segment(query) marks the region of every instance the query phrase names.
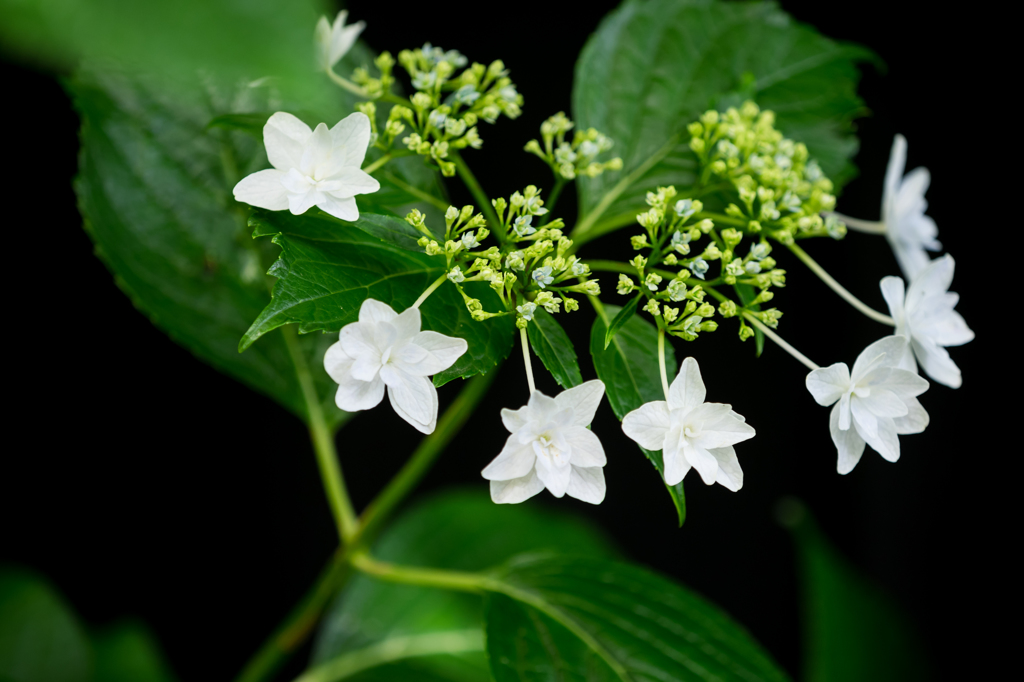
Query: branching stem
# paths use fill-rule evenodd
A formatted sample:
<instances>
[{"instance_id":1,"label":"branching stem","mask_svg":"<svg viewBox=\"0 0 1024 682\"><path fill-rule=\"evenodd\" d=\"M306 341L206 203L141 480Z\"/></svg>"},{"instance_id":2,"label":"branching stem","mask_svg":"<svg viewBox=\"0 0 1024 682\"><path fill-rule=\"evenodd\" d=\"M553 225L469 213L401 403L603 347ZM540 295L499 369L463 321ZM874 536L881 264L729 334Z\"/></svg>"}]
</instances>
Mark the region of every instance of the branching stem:
<instances>
[{"instance_id":1,"label":"branching stem","mask_svg":"<svg viewBox=\"0 0 1024 682\"><path fill-rule=\"evenodd\" d=\"M841 297L866 316L878 322L891 326L895 326L895 321L889 316L876 311L862 302L840 284L832 277L798 245L794 243L786 245L804 264Z\"/></svg>"},{"instance_id":2,"label":"branching stem","mask_svg":"<svg viewBox=\"0 0 1024 682\"><path fill-rule=\"evenodd\" d=\"M447 279L447 274L442 274L439 278L432 283L418 298L410 308L417 308Z\"/></svg>"}]
</instances>

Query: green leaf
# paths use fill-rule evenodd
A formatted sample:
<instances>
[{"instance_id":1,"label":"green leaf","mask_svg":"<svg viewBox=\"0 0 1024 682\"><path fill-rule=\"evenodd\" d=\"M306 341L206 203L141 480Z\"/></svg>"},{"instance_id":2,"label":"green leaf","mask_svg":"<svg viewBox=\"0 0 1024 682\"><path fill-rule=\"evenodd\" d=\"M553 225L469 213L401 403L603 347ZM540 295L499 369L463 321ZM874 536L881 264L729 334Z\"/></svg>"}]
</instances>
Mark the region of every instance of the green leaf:
<instances>
[{"instance_id":1,"label":"green leaf","mask_svg":"<svg viewBox=\"0 0 1024 682\"><path fill-rule=\"evenodd\" d=\"M332 220L340 224L349 224L375 237L380 240L406 250L423 253L424 249L416 243L423 235L404 220L391 216L363 212L355 222L345 223L321 212L317 209L323 219Z\"/></svg>"},{"instance_id":2,"label":"green leaf","mask_svg":"<svg viewBox=\"0 0 1024 682\"><path fill-rule=\"evenodd\" d=\"M643 318L633 316L624 323L609 345L605 347L609 316L621 316L621 309L607 304L592 326L590 348L596 372L605 385L608 399L613 411L620 421L629 413L647 402L666 399L661 382L657 346L657 329ZM677 512L680 528L685 520L686 512L683 486L681 482L673 486L666 486ZM661 453L639 448L655 467L663 480L664 465ZM674 352L670 343L666 343L666 369L669 377L675 377L677 367Z\"/></svg>"},{"instance_id":3,"label":"green leaf","mask_svg":"<svg viewBox=\"0 0 1024 682\"><path fill-rule=\"evenodd\" d=\"M140 623L128 622L115 625L100 632L93 637L96 664L94 678L95 682L174 682L175 678L166 662L155 638L148 628Z\"/></svg>"},{"instance_id":4,"label":"green leaf","mask_svg":"<svg viewBox=\"0 0 1024 682\"><path fill-rule=\"evenodd\" d=\"M179 92L170 95L154 79L120 73L82 70L67 85L81 119L79 173L74 184L80 210L97 254L114 274L116 283L154 324L205 362L272 398L303 419L307 409L285 337L278 333L253 353L239 356L236 343L268 301L270 282L263 274L274 255L250 240L245 221L247 209L235 203L230 192L236 180L266 163L261 144L240 133L205 129L216 111L198 84L191 98ZM324 371L316 371L330 340L310 337L298 340L298 352L313 369L317 390L332 426L338 426L346 416L333 406L334 384Z\"/></svg>"},{"instance_id":5,"label":"green leaf","mask_svg":"<svg viewBox=\"0 0 1024 682\"><path fill-rule=\"evenodd\" d=\"M748 304L756 298L757 294L752 285L739 283L734 285L734 289L740 299L742 305L756 311L760 310L760 304L750 305ZM760 357L763 352L764 344L764 335L760 328L754 328L755 342L755 349L756 357Z\"/></svg>"},{"instance_id":6,"label":"green leaf","mask_svg":"<svg viewBox=\"0 0 1024 682\"><path fill-rule=\"evenodd\" d=\"M368 297L380 300L398 310L407 309L444 271L444 259L398 248L320 212L296 216L289 213L256 210L251 217L256 236L273 235L273 243L281 247L280 256L269 272L277 278L271 301L242 336L239 349L244 350L266 333L284 324L297 323L301 333L316 331L335 332L357 319L360 306ZM515 329L512 316L504 316L481 322L472 319L455 285L445 282L421 306L423 328L466 339L469 349L452 367L434 377L435 385L440 386L453 379L486 372L507 356L512 346ZM468 294L480 299L487 310L501 311L501 301L486 283L473 282L464 287Z\"/></svg>"},{"instance_id":7,"label":"green leaf","mask_svg":"<svg viewBox=\"0 0 1024 682\"><path fill-rule=\"evenodd\" d=\"M645 209L644 194L657 186L673 184L683 193L695 183L696 158L689 150L685 127L706 109L734 105L750 94L761 107L777 112L777 127L789 137L805 143L838 187L855 173L850 161L858 146L850 122L865 110L855 91L859 77L856 62L877 59L868 49L827 40L809 27L796 23L773 3L729 3L710 0L629 0L606 17L582 51L576 70L573 95L573 116L579 129L593 127L610 136L615 144L611 153L623 159L623 171L578 179L581 215L586 216L605 201L601 217L589 228L599 232L632 222L634 214Z\"/></svg>"},{"instance_id":8,"label":"green leaf","mask_svg":"<svg viewBox=\"0 0 1024 682\"><path fill-rule=\"evenodd\" d=\"M604 348L606 349L615 335L623 325L635 315L639 302L642 298L642 294L638 294L634 299L621 308L607 328L604 341Z\"/></svg>"},{"instance_id":9,"label":"green leaf","mask_svg":"<svg viewBox=\"0 0 1024 682\"><path fill-rule=\"evenodd\" d=\"M544 310L537 308L532 323L527 328L530 346L561 387L568 389L580 385L583 381L574 347L567 335L555 318Z\"/></svg>"},{"instance_id":10,"label":"green leaf","mask_svg":"<svg viewBox=\"0 0 1024 682\"><path fill-rule=\"evenodd\" d=\"M224 114L216 116L207 124L207 128L221 128L229 130L236 130L244 133L261 141L263 140L263 130L267 121L274 112L255 112L251 113Z\"/></svg>"},{"instance_id":11,"label":"green leaf","mask_svg":"<svg viewBox=\"0 0 1024 682\"><path fill-rule=\"evenodd\" d=\"M12 682L87 682L92 679L92 654L88 640L76 616L46 580L27 571L4 567L0 571L0 679Z\"/></svg>"},{"instance_id":12,"label":"green leaf","mask_svg":"<svg viewBox=\"0 0 1024 682\"><path fill-rule=\"evenodd\" d=\"M349 661L372 654L385 665L358 674L353 680L446 680L450 682L487 682L490 678L483 652L482 620L483 604L480 596L378 581L364 575L355 575L324 616L313 651L313 671L344 656ZM397 563L469 571L481 570L505 562L514 555L526 551L554 550L607 558L617 554L599 530L572 516L538 505L494 505L482 490L440 494L407 510L381 537L374 550L375 557ZM455 645L461 636L467 642L475 631L476 651L445 655L408 657L389 661L382 651L403 651L402 645L411 639L446 632Z\"/></svg>"},{"instance_id":13,"label":"green leaf","mask_svg":"<svg viewBox=\"0 0 1024 682\"><path fill-rule=\"evenodd\" d=\"M796 545L802 598L804 641L804 681L809 682L914 682L933 678L918 630L896 602L863 576L833 547L802 503L788 498L779 505L780 520L789 527Z\"/></svg>"},{"instance_id":14,"label":"green leaf","mask_svg":"<svg viewBox=\"0 0 1024 682\"><path fill-rule=\"evenodd\" d=\"M594 557L527 556L518 558L496 573L498 595L487 595L487 648L495 682L519 682L524 680L637 681L643 680L766 681L789 679L741 626L729 618L725 613L679 585L639 567Z\"/></svg>"}]
</instances>

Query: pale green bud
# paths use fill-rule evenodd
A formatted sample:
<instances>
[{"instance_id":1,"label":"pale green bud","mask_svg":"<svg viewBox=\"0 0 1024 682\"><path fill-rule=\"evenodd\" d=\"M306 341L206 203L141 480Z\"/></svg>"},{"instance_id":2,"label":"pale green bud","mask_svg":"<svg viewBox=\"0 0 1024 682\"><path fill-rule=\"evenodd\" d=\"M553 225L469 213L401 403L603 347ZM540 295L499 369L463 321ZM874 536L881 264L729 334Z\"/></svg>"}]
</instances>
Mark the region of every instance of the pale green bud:
<instances>
[{"instance_id":1,"label":"pale green bud","mask_svg":"<svg viewBox=\"0 0 1024 682\"><path fill-rule=\"evenodd\" d=\"M643 309L650 313L651 315L658 316L661 314L659 305L656 300L651 299L644 305Z\"/></svg>"},{"instance_id":2,"label":"pale green bud","mask_svg":"<svg viewBox=\"0 0 1024 682\"><path fill-rule=\"evenodd\" d=\"M717 175L722 175L726 173L728 169L726 162L720 159L714 161L710 164L710 168L713 173Z\"/></svg>"},{"instance_id":3,"label":"pale green bud","mask_svg":"<svg viewBox=\"0 0 1024 682\"><path fill-rule=\"evenodd\" d=\"M417 92L411 97L411 102L417 111L423 111L431 107L432 103L432 98L424 92Z\"/></svg>"},{"instance_id":4,"label":"pale green bud","mask_svg":"<svg viewBox=\"0 0 1024 682\"><path fill-rule=\"evenodd\" d=\"M755 333L753 329L741 321L739 332L739 336L741 341L745 341L755 335Z\"/></svg>"},{"instance_id":5,"label":"pale green bud","mask_svg":"<svg viewBox=\"0 0 1024 682\"><path fill-rule=\"evenodd\" d=\"M530 140L524 147L524 151L534 154L543 159L547 159L541 147L539 142L536 140Z\"/></svg>"},{"instance_id":6,"label":"pale green bud","mask_svg":"<svg viewBox=\"0 0 1024 682\"><path fill-rule=\"evenodd\" d=\"M751 220L748 224L748 230L754 233L758 233L763 229L760 222L755 220Z\"/></svg>"},{"instance_id":7,"label":"pale green bud","mask_svg":"<svg viewBox=\"0 0 1024 682\"><path fill-rule=\"evenodd\" d=\"M770 270L775 268L776 264L775 258L768 257L761 260L760 264L763 270Z\"/></svg>"},{"instance_id":8,"label":"pale green bud","mask_svg":"<svg viewBox=\"0 0 1024 682\"><path fill-rule=\"evenodd\" d=\"M718 323L713 320L709 320L701 323L698 327L699 331L704 332L711 332L716 331L718 327Z\"/></svg>"},{"instance_id":9,"label":"pale green bud","mask_svg":"<svg viewBox=\"0 0 1024 682\"><path fill-rule=\"evenodd\" d=\"M703 125L699 122L691 122L687 127L689 134L693 137L697 137L703 135Z\"/></svg>"},{"instance_id":10,"label":"pale green bud","mask_svg":"<svg viewBox=\"0 0 1024 682\"><path fill-rule=\"evenodd\" d=\"M445 214L446 225L450 229L452 226L460 216L460 212L457 208L453 206L449 206Z\"/></svg>"},{"instance_id":11,"label":"pale green bud","mask_svg":"<svg viewBox=\"0 0 1024 682\"><path fill-rule=\"evenodd\" d=\"M631 278L624 274L620 274L617 285L617 293L620 295L628 295L637 287Z\"/></svg>"},{"instance_id":12,"label":"pale green bud","mask_svg":"<svg viewBox=\"0 0 1024 682\"><path fill-rule=\"evenodd\" d=\"M719 312L723 317L728 318L734 317L738 312L738 308L734 301L728 300L723 302L719 306Z\"/></svg>"},{"instance_id":13,"label":"pale green bud","mask_svg":"<svg viewBox=\"0 0 1024 682\"><path fill-rule=\"evenodd\" d=\"M649 273L646 277L645 284L650 291L657 291L659 285L663 279L661 276L655 273Z\"/></svg>"},{"instance_id":14,"label":"pale green bud","mask_svg":"<svg viewBox=\"0 0 1024 682\"><path fill-rule=\"evenodd\" d=\"M679 310L675 308L667 306L664 306L662 311L665 321L670 324L677 319L679 314Z\"/></svg>"},{"instance_id":15,"label":"pale green bud","mask_svg":"<svg viewBox=\"0 0 1024 682\"><path fill-rule=\"evenodd\" d=\"M742 240L742 234L734 228L728 228L721 231L721 236L728 249L734 249L737 244Z\"/></svg>"},{"instance_id":16,"label":"pale green bud","mask_svg":"<svg viewBox=\"0 0 1024 682\"><path fill-rule=\"evenodd\" d=\"M684 300L686 298L687 288L682 278L676 278L671 281L667 287L667 291L670 299L677 302Z\"/></svg>"},{"instance_id":17,"label":"pale green bud","mask_svg":"<svg viewBox=\"0 0 1024 682\"><path fill-rule=\"evenodd\" d=\"M436 255L440 255L444 253L444 250L440 246L437 241L432 241L428 244L427 244L425 249L427 254L432 256Z\"/></svg>"},{"instance_id":18,"label":"pale green bud","mask_svg":"<svg viewBox=\"0 0 1024 682\"><path fill-rule=\"evenodd\" d=\"M717 245L712 243L707 246L702 256L705 260L716 260L722 257L722 254Z\"/></svg>"},{"instance_id":19,"label":"pale green bud","mask_svg":"<svg viewBox=\"0 0 1024 682\"><path fill-rule=\"evenodd\" d=\"M669 253L663 258L663 262L665 265L672 266L676 265L678 263L678 259L674 253Z\"/></svg>"},{"instance_id":20,"label":"pale green bud","mask_svg":"<svg viewBox=\"0 0 1024 682\"><path fill-rule=\"evenodd\" d=\"M709 219L704 219L697 223L695 227L700 230L703 234L707 234L713 229L714 225L713 221Z\"/></svg>"},{"instance_id":21,"label":"pale green bud","mask_svg":"<svg viewBox=\"0 0 1024 682\"><path fill-rule=\"evenodd\" d=\"M634 250L640 250L646 248L650 246L647 240L647 236L642 234L640 235L635 235L630 238L631 244Z\"/></svg>"},{"instance_id":22,"label":"pale green bud","mask_svg":"<svg viewBox=\"0 0 1024 682\"><path fill-rule=\"evenodd\" d=\"M636 219L639 224L647 229L651 229L658 225L664 215L657 208L653 208L648 211L637 215Z\"/></svg>"},{"instance_id":23,"label":"pale green bud","mask_svg":"<svg viewBox=\"0 0 1024 682\"><path fill-rule=\"evenodd\" d=\"M574 299L570 298L566 298L564 301L564 308L565 312L573 312L579 310L579 303Z\"/></svg>"},{"instance_id":24,"label":"pale green bud","mask_svg":"<svg viewBox=\"0 0 1024 682\"><path fill-rule=\"evenodd\" d=\"M642 271L645 266L648 260L642 256L638 255L633 258L633 259L628 262L635 267L638 271Z\"/></svg>"},{"instance_id":25,"label":"pale green bud","mask_svg":"<svg viewBox=\"0 0 1024 682\"><path fill-rule=\"evenodd\" d=\"M709 303L703 303L696 309L695 314L701 317L711 317L714 313L714 307Z\"/></svg>"},{"instance_id":26,"label":"pale green bud","mask_svg":"<svg viewBox=\"0 0 1024 682\"><path fill-rule=\"evenodd\" d=\"M465 277L461 270L460 266L454 266L447 274L448 279L457 284L462 283L465 279Z\"/></svg>"}]
</instances>

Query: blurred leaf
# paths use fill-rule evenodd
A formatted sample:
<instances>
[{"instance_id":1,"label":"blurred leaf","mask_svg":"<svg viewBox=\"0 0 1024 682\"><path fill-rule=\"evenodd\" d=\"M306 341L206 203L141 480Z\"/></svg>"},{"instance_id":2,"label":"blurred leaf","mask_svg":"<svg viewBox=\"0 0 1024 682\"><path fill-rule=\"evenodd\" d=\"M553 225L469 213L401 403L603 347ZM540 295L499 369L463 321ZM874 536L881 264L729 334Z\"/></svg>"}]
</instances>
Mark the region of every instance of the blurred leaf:
<instances>
[{"instance_id":1,"label":"blurred leaf","mask_svg":"<svg viewBox=\"0 0 1024 682\"><path fill-rule=\"evenodd\" d=\"M368 298L380 300L400 311L409 307L444 271L444 260L396 247L318 211L295 217L287 211L275 212L255 210L251 219L256 236L273 235L273 243L281 247L280 256L269 272L278 279L274 286L272 299L241 338L240 349L244 350L264 334L284 324L297 323L301 333L316 331L336 332L349 323L356 321L361 303ZM423 328L466 339L469 349L451 368L434 376L434 384L439 386L453 379L486 372L507 356L512 346L515 329L512 316L505 316L481 322L472 319L460 294L454 286L445 281L421 306ZM501 301L487 284L477 282L464 286L467 293L480 299L488 310L501 310Z\"/></svg>"},{"instance_id":2,"label":"blurred leaf","mask_svg":"<svg viewBox=\"0 0 1024 682\"><path fill-rule=\"evenodd\" d=\"M7 682L87 682L92 679L92 654L88 640L75 615L46 580L28 571L0 566L0 680Z\"/></svg>"},{"instance_id":3,"label":"blurred leaf","mask_svg":"<svg viewBox=\"0 0 1024 682\"><path fill-rule=\"evenodd\" d=\"M164 658L157 641L148 628L139 623L121 623L102 631L93 637L95 656L95 682L174 682L175 678Z\"/></svg>"},{"instance_id":4,"label":"blurred leaf","mask_svg":"<svg viewBox=\"0 0 1024 682\"><path fill-rule=\"evenodd\" d=\"M794 140L803 141L838 188L856 172L850 162L858 146L850 121L865 111L856 91L859 74L855 62L876 59L874 54L862 47L837 43L796 22L773 3L738 3L707 0L629 0L605 18L585 47L577 64L572 106L577 129L597 128L616 143L611 153L623 159L623 171L578 179L581 216L589 214L620 181L631 178L594 227L599 230L629 223L637 212L645 210L644 192L671 183L684 194L695 183L696 158L689 150L685 126L707 109L737 105L750 95L763 108L776 111L778 129Z\"/></svg>"},{"instance_id":5,"label":"blurred leaf","mask_svg":"<svg viewBox=\"0 0 1024 682\"><path fill-rule=\"evenodd\" d=\"M804 654L804 682L913 682L933 679L918 630L896 602L865 578L839 554L824 535L802 503L788 498L779 505L779 517L792 533L796 546L803 606Z\"/></svg>"},{"instance_id":6,"label":"blurred leaf","mask_svg":"<svg viewBox=\"0 0 1024 682\"><path fill-rule=\"evenodd\" d=\"M579 385L583 382L574 346L557 320L545 310L539 308L535 311L532 323L528 325L527 329L530 346L561 387L568 389Z\"/></svg>"},{"instance_id":7,"label":"blurred leaf","mask_svg":"<svg viewBox=\"0 0 1024 682\"><path fill-rule=\"evenodd\" d=\"M83 69L67 86L82 121L79 174L74 183L80 210L99 257L115 275L115 281L139 309L174 340L221 371L270 396L304 419L305 405L285 339L277 334L253 354L239 355L236 343L269 299L270 280L263 274L274 256L253 243L245 224L248 209L235 203L230 192L236 180L266 163L261 144L240 133L205 129L218 106L212 94L197 85L191 95L167 94L153 78ZM324 371L311 372L332 425L338 426L346 416L333 406L334 385ZM319 365L330 339L310 336L299 340L300 351L313 368ZM257 100L260 94L247 88L243 95Z\"/></svg>"},{"instance_id":8,"label":"blurred leaf","mask_svg":"<svg viewBox=\"0 0 1024 682\"><path fill-rule=\"evenodd\" d=\"M495 682L554 680L597 682L616 680L696 680L720 682L789 679L742 627L717 608L677 584L637 566L592 557L526 556L517 558L495 573L504 587L486 598L486 634L488 656Z\"/></svg>"},{"instance_id":9,"label":"blurred leaf","mask_svg":"<svg viewBox=\"0 0 1024 682\"><path fill-rule=\"evenodd\" d=\"M618 316L622 309L606 304L603 314L597 316L592 327L590 348L596 372L605 385L606 393L613 411L620 421L629 413L647 402L666 399L661 382L657 346L657 329L641 317L629 317L606 348L607 329L606 320ZM682 482L674 486L666 486L677 512L679 527L683 525L686 516L685 497ZM654 452L639 448L655 467L664 484L662 452ZM671 343L666 343L666 369L669 377L674 377L678 368Z\"/></svg>"},{"instance_id":10,"label":"blurred leaf","mask_svg":"<svg viewBox=\"0 0 1024 682\"><path fill-rule=\"evenodd\" d=\"M507 561L511 556L525 551L552 550L607 558L617 554L599 530L579 519L541 506L494 505L483 491L451 492L433 497L409 509L385 532L375 546L374 555L381 560L410 565L427 566L466 571L481 570ZM348 656L409 638L439 633L456 633L465 639L472 630L480 635L478 651L409 659L363 672L351 678L360 682L400 680L466 682L486 682L490 679L483 651L482 626L483 603L480 596L378 581L357 573L323 618L314 648L312 666L319 666L342 655Z\"/></svg>"}]
</instances>

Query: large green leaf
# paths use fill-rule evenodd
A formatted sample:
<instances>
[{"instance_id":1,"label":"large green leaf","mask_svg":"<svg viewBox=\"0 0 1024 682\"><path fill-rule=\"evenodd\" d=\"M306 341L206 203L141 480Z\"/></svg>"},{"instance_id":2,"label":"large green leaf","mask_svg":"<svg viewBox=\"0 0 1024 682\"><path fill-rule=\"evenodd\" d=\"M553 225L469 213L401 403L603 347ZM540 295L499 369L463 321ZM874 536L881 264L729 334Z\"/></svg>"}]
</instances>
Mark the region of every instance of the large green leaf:
<instances>
[{"instance_id":1,"label":"large green leaf","mask_svg":"<svg viewBox=\"0 0 1024 682\"><path fill-rule=\"evenodd\" d=\"M364 575L356 575L326 614L317 637L313 657L313 670L326 671L331 660L354 661L362 654L382 652L376 660L387 663L387 651L403 651L402 647L428 636L446 635L449 644L475 644L475 650L454 654L413 657L360 673L354 680L446 680L450 682L485 682L490 679L483 653L482 623L483 603L479 596L378 581ZM617 554L598 530L575 518L538 505L494 505L480 487L478 491L445 493L409 509L381 537L373 552L378 558L396 563L470 571L480 570L505 562L518 552L550 550L607 558ZM437 643L440 650L446 645L444 636ZM320 677L310 675L309 679L329 679L327 675Z\"/></svg>"},{"instance_id":2,"label":"large green leaf","mask_svg":"<svg viewBox=\"0 0 1024 682\"><path fill-rule=\"evenodd\" d=\"M158 643L148 628L141 623L133 622L123 622L110 627L94 635L93 640L95 655L95 682L172 682L176 679L165 660Z\"/></svg>"},{"instance_id":3,"label":"large green leaf","mask_svg":"<svg viewBox=\"0 0 1024 682\"><path fill-rule=\"evenodd\" d=\"M251 220L256 236L273 235L273 242L283 249L269 273L277 277L271 301L243 336L239 348L243 351L264 334L284 324L297 323L301 332L323 331L334 332L357 319L360 306L368 297L380 300L398 310L408 308L444 271L444 259L406 250L376 238L344 222L319 212L295 216L287 212L255 211ZM466 339L469 349L452 367L435 376L434 383L439 386L452 379L489 371L508 354L512 346L515 329L512 316L504 316L481 322L472 319L455 285L445 282L421 305L423 328ZM469 283L465 288L469 294L480 299L487 310L500 310L501 300L485 283Z\"/></svg>"},{"instance_id":4,"label":"large green leaf","mask_svg":"<svg viewBox=\"0 0 1024 682\"><path fill-rule=\"evenodd\" d=\"M0 567L0 680L7 682L87 682L92 679L92 653L84 631L73 612L45 580L27 571Z\"/></svg>"},{"instance_id":5,"label":"large green leaf","mask_svg":"<svg viewBox=\"0 0 1024 682\"><path fill-rule=\"evenodd\" d=\"M658 680L723 682L784 680L788 678L741 626L715 607L679 585L639 567L594 557L528 556L517 558L496 574L495 595L487 595L487 651L495 681L556 680L644 682Z\"/></svg>"},{"instance_id":6,"label":"large green leaf","mask_svg":"<svg viewBox=\"0 0 1024 682\"><path fill-rule=\"evenodd\" d=\"M533 322L527 328L530 346L561 387L568 389L579 385L583 382L576 353L571 341L556 319L543 309L538 309L534 314Z\"/></svg>"},{"instance_id":7,"label":"large green leaf","mask_svg":"<svg viewBox=\"0 0 1024 682\"><path fill-rule=\"evenodd\" d=\"M803 606L804 654L804 682L912 682L933 678L917 628L895 601L863 576L841 556L824 535L802 504L788 498L780 506L780 518L792 531L796 546Z\"/></svg>"},{"instance_id":8,"label":"large green leaf","mask_svg":"<svg viewBox=\"0 0 1024 682\"><path fill-rule=\"evenodd\" d=\"M665 399L660 377L656 328L643 318L634 316L629 318L606 346L608 324L619 314L621 309L607 304L595 320L591 331L590 350L598 377L604 382L609 402L616 416L621 420L630 412L648 402ZM676 509L680 527L685 520L686 510L683 483L666 487ZM656 468L663 481L664 466L661 453L639 448ZM669 377L675 377L677 367L674 352L670 343L666 343L666 369Z\"/></svg>"},{"instance_id":9,"label":"large green leaf","mask_svg":"<svg viewBox=\"0 0 1024 682\"><path fill-rule=\"evenodd\" d=\"M696 157L688 150L686 125L707 109L737 104L748 96L777 114L777 127L794 140L804 141L825 172L840 184L855 173L849 162L857 147L850 121L864 110L856 91L859 74L855 62L875 58L867 49L835 42L794 21L773 3L717 2L713 0L629 0L606 17L584 48L577 65L573 95L574 117L579 128L595 127L615 140L614 154L624 159L623 171L579 179L581 216L591 213L613 189L613 197L592 229L627 224L638 211L645 210L644 193L659 185L675 184L680 191L695 184Z\"/></svg>"}]
</instances>

